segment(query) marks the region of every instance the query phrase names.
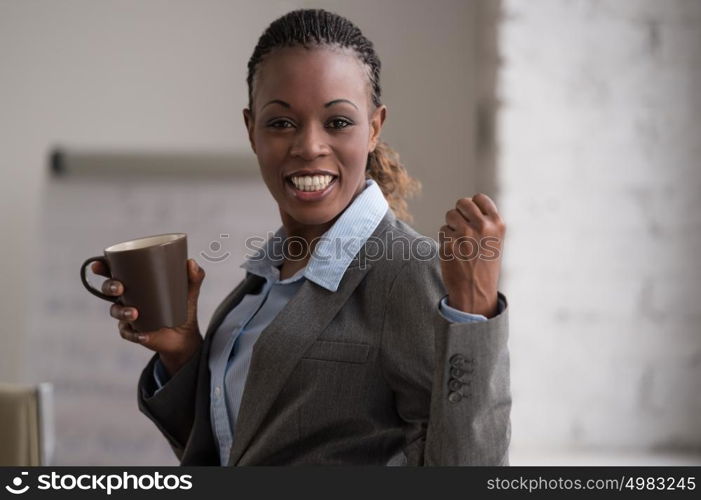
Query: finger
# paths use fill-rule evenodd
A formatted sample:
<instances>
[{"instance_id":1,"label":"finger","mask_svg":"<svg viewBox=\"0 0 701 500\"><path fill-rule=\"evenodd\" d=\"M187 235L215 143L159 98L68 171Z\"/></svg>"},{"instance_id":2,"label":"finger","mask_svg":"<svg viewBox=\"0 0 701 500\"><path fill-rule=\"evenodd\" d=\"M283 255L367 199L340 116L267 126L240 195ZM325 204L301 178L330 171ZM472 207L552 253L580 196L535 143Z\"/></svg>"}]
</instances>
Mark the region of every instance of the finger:
<instances>
[{"instance_id":1,"label":"finger","mask_svg":"<svg viewBox=\"0 0 701 500\"><path fill-rule=\"evenodd\" d=\"M129 341L140 344L147 340L148 336L134 330L131 324L125 321L120 321L118 325L119 332L122 338Z\"/></svg>"},{"instance_id":2,"label":"finger","mask_svg":"<svg viewBox=\"0 0 701 500\"><path fill-rule=\"evenodd\" d=\"M138 318L138 310L133 307L125 307L118 304L113 304L110 308L110 314L113 318L126 320L127 321L133 321Z\"/></svg>"},{"instance_id":3,"label":"finger","mask_svg":"<svg viewBox=\"0 0 701 500\"><path fill-rule=\"evenodd\" d=\"M470 223L477 225L483 224L485 215L481 212L479 208L473 200L469 198L462 198L456 202L456 208L465 219Z\"/></svg>"},{"instance_id":4,"label":"finger","mask_svg":"<svg viewBox=\"0 0 701 500\"><path fill-rule=\"evenodd\" d=\"M443 242L444 240L456 237L456 230L446 223L440 227L439 232L439 242Z\"/></svg>"},{"instance_id":5,"label":"finger","mask_svg":"<svg viewBox=\"0 0 701 500\"><path fill-rule=\"evenodd\" d=\"M438 237L439 246L443 246L454 238L455 231L451 227L446 224L446 225L441 226L439 230Z\"/></svg>"},{"instance_id":6,"label":"finger","mask_svg":"<svg viewBox=\"0 0 701 500\"><path fill-rule=\"evenodd\" d=\"M105 280L102 285L102 291L105 295L118 296L123 293L123 287L120 281L114 280Z\"/></svg>"},{"instance_id":7,"label":"finger","mask_svg":"<svg viewBox=\"0 0 701 500\"><path fill-rule=\"evenodd\" d=\"M454 231L458 233L462 233L468 231L468 222L457 209L452 209L447 212L445 217L447 225Z\"/></svg>"},{"instance_id":8,"label":"finger","mask_svg":"<svg viewBox=\"0 0 701 500\"><path fill-rule=\"evenodd\" d=\"M94 274L101 275L101 276L110 277L109 273L108 273L106 268L102 262L98 261L94 261L91 265L91 268Z\"/></svg>"},{"instance_id":9,"label":"finger","mask_svg":"<svg viewBox=\"0 0 701 500\"><path fill-rule=\"evenodd\" d=\"M477 205L482 213L488 216L493 216L498 215L498 211L495 203L486 195L482 193L478 193L472 197L472 201Z\"/></svg>"}]
</instances>

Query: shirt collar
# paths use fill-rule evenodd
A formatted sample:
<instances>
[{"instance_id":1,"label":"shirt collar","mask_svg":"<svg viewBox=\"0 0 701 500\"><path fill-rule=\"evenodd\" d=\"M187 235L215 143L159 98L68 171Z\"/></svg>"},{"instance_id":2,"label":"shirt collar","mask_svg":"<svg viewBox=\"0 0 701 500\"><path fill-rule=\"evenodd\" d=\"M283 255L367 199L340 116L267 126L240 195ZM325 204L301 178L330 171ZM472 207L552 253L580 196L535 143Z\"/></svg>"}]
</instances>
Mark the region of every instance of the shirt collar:
<instances>
[{"instance_id":1,"label":"shirt collar","mask_svg":"<svg viewBox=\"0 0 701 500\"><path fill-rule=\"evenodd\" d=\"M364 189L344 211L332 226L322 236L316 245L314 251L305 268L284 282L291 281L303 272L305 278L333 292L337 291L340 282L350 263L377 227L387 211L389 206L379 186L374 179L366 179ZM241 267L252 273L276 281L280 274L278 267L284 261L283 244L286 234L284 226L280 226L273 236L266 241L265 246L244 262Z\"/></svg>"}]
</instances>

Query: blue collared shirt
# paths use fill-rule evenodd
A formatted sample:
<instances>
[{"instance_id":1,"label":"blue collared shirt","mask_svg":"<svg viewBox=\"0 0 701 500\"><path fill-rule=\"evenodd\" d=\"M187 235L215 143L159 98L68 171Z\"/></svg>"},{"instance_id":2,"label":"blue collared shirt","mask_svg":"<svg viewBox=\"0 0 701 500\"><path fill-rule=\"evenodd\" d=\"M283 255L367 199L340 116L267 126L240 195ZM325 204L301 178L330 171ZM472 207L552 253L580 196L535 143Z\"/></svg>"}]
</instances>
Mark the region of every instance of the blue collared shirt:
<instances>
[{"instance_id":1,"label":"blue collared shirt","mask_svg":"<svg viewBox=\"0 0 701 500\"><path fill-rule=\"evenodd\" d=\"M210 409L212 428L219 450L221 465L227 465L234 438L234 431L250 364L253 347L261 333L296 293L306 279L333 292L337 290L349 264L377 227L388 209L388 204L378 184L372 179L367 179L364 190L357 196L318 242L306 266L289 278L280 281L280 267L284 261L283 244L286 233L282 225L262 248L240 266L249 272L265 278L265 283L259 293L245 295L239 304L230 311L214 334L209 359L211 378L210 397L211 405ZM447 305L445 295L439 303L439 311L447 319L454 322L486 321L486 316L462 312ZM159 389L167 377L161 363L157 361L154 375Z\"/></svg>"}]
</instances>

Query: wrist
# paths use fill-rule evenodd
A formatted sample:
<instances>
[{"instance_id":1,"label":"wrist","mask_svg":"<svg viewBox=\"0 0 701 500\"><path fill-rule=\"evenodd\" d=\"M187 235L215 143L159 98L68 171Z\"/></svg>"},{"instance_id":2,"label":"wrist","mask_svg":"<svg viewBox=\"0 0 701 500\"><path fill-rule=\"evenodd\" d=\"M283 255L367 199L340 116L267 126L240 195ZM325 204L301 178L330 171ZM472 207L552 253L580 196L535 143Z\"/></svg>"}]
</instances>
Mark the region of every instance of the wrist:
<instances>
[{"instance_id":1,"label":"wrist","mask_svg":"<svg viewBox=\"0 0 701 500\"><path fill-rule=\"evenodd\" d=\"M202 343L202 339L198 334L199 341L194 343L185 350L179 352L159 353L159 358L169 376L170 377L174 376L195 354L199 349L199 348Z\"/></svg>"}]
</instances>

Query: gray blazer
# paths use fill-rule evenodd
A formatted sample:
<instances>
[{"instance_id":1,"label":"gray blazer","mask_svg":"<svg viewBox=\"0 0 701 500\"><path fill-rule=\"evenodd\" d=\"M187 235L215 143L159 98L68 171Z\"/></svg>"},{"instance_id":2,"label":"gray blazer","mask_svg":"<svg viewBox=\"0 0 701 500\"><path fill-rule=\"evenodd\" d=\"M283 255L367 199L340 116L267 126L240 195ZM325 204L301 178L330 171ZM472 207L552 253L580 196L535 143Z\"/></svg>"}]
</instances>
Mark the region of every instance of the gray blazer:
<instances>
[{"instance_id":1,"label":"gray blazer","mask_svg":"<svg viewBox=\"0 0 701 500\"><path fill-rule=\"evenodd\" d=\"M437 242L418 233L388 210L368 242L384 242L399 251L378 256L377 245L362 247L348 268L335 294L307 280L262 333L254 347L228 465L353 464L416 465L508 465L511 402L509 370L507 305L505 297L499 292L501 313L482 323L452 323L441 315L437 304L446 293L441 277ZM249 273L216 309L199 350L154 396L153 356L139 379L138 406L165 436L182 465L220 465L220 461L211 428L209 351L214 333L229 311L248 293L257 293L265 279ZM407 243L424 250L421 257L402 257ZM426 258L426 241L434 251Z\"/></svg>"}]
</instances>

